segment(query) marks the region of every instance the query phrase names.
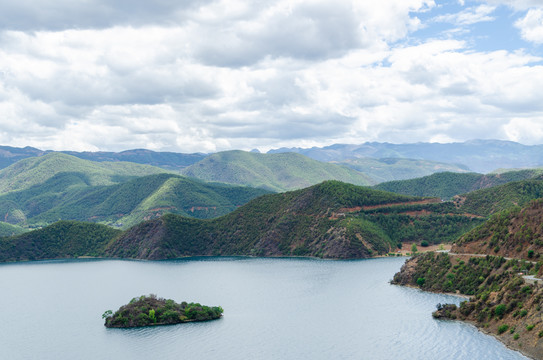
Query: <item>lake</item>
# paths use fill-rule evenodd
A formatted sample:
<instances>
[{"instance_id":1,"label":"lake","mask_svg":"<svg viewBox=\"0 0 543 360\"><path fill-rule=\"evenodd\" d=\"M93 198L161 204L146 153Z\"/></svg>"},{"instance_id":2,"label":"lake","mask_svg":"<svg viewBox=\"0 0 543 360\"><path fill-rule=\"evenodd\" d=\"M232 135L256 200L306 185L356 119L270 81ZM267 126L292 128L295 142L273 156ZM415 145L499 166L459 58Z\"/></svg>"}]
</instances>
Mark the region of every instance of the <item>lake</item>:
<instances>
[{"instance_id":1,"label":"lake","mask_svg":"<svg viewBox=\"0 0 543 360\"><path fill-rule=\"evenodd\" d=\"M406 260L401 258L389 258L349 261L332 261L312 259L294 259L218 258L214 257L152 262L112 260L87 260L32 262L0 265L0 307L2 311L0 326L0 349L3 359L311 359L526 359L519 353L508 349L492 337L479 332L475 327L460 322L435 320L430 316L437 303L460 303L460 297L428 293L414 289L391 285L389 281ZM151 293L178 301L192 301L224 308L224 317L216 321L147 328L123 329L108 329L103 326L102 313L109 309L114 311L134 297Z\"/></svg>"}]
</instances>

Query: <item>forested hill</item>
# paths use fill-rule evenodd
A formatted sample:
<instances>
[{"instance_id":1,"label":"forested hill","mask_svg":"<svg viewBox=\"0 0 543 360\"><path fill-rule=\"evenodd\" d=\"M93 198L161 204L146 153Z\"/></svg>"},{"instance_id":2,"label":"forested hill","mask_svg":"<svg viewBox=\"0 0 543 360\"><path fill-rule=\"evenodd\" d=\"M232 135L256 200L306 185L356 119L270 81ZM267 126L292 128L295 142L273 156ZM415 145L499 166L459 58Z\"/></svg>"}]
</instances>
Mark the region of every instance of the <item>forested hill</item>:
<instances>
[{"instance_id":1,"label":"forested hill","mask_svg":"<svg viewBox=\"0 0 543 360\"><path fill-rule=\"evenodd\" d=\"M151 259L172 258L195 255L246 255L269 256L316 256L330 258L364 258L379 254L384 254L395 248L395 243L375 224L363 218L346 216L349 211L357 211L357 207L399 204L425 200L421 198L410 197L383 192L334 181L328 181L305 189L278 194L266 195L258 198L226 216L210 221L203 221L171 215L131 228L109 246L106 252L109 256Z\"/></svg>"},{"instance_id":2,"label":"forested hill","mask_svg":"<svg viewBox=\"0 0 543 360\"><path fill-rule=\"evenodd\" d=\"M320 162L301 155L292 153L274 154L264 154L240 151L235 150L218 153L211 155L199 162L184 169L181 174L207 181L214 181L226 183L243 185L265 189L277 192L304 188L328 180L337 180L358 185L368 185L372 182L367 176L352 169L338 165Z\"/></svg>"},{"instance_id":3,"label":"forested hill","mask_svg":"<svg viewBox=\"0 0 543 360\"><path fill-rule=\"evenodd\" d=\"M283 193L260 196L224 216L207 221L170 214L137 225L114 237L97 253L101 256L146 259L168 259L188 256L211 255L296 256L306 256L341 259L354 258L365 258L395 252L403 242L416 242L419 246L452 241L486 221L487 217L467 212L462 203L444 202L437 198L428 198L400 195L336 181L328 181L307 188ZM530 181L506 184L523 196L528 182L534 182L534 191L528 196L536 196L538 187L543 181ZM489 207L496 210L511 207L512 203L506 202ZM28 248L29 254L21 253L20 259L31 258L32 248ZM18 237L5 240L17 243Z\"/></svg>"},{"instance_id":4,"label":"forested hill","mask_svg":"<svg viewBox=\"0 0 543 360\"><path fill-rule=\"evenodd\" d=\"M125 162L103 163L99 163L81 159L61 153L51 153L43 156L24 159L1 170L0 171L0 193L5 193L27 189L35 185L43 183L57 174L65 172L78 173L83 175L87 185L109 185L123 182L136 177L153 174L164 173L165 170L151 166Z\"/></svg>"},{"instance_id":5,"label":"forested hill","mask_svg":"<svg viewBox=\"0 0 543 360\"><path fill-rule=\"evenodd\" d=\"M543 199L539 199L531 202L523 208L517 207L496 214L487 222L464 235L457 241L453 247L452 251L456 253L483 254L525 259L535 261L540 260L540 255L543 254Z\"/></svg>"},{"instance_id":6,"label":"forested hill","mask_svg":"<svg viewBox=\"0 0 543 360\"><path fill-rule=\"evenodd\" d=\"M129 162L160 167L165 169L177 171L185 167L195 163L206 157L206 154L196 153L189 154L170 152L159 152L143 149L135 149L119 152L108 152L100 151L94 152L58 151L81 159L99 162ZM24 159L37 157L56 152L49 150L42 150L30 147L26 147L22 148L6 146L0 146L0 170Z\"/></svg>"},{"instance_id":7,"label":"forested hill","mask_svg":"<svg viewBox=\"0 0 543 360\"><path fill-rule=\"evenodd\" d=\"M379 184L375 186L376 189L393 192L405 195L439 197L445 200L450 200L456 195L468 193L476 190L493 187L499 185L514 181L536 178L543 174L543 169L529 169L491 174L486 175L474 173L461 173L443 172L415 179L392 181Z\"/></svg>"},{"instance_id":8,"label":"forested hill","mask_svg":"<svg viewBox=\"0 0 543 360\"><path fill-rule=\"evenodd\" d=\"M190 217L205 218L217 217L232 211L254 198L270 192L265 190L224 184L208 183L172 174L165 173L140 177L123 183L106 186L90 186L86 174L77 172L63 172L55 175L44 182L23 190L0 195L0 212L5 222L30 227L46 226L60 219L99 222L116 226L120 228L127 228L145 220L156 218L166 213L175 213Z\"/></svg>"}]
</instances>

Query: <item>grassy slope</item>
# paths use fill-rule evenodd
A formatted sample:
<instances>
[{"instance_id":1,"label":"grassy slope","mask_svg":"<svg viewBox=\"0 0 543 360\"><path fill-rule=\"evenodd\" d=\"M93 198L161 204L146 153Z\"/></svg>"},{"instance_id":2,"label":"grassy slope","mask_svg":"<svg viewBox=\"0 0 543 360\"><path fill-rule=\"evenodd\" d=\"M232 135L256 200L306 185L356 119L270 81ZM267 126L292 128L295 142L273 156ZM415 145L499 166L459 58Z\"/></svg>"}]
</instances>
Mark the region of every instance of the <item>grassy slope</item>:
<instances>
[{"instance_id":1,"label":"grassy slope","mask_svg":"<svg viewBox=\"0 0 543 360\"><path fill-rule=\"evenodd\" d=\"M135 177L166 172L165 170L151 166L124 162L105 162L99 163L81 159L68 155L60 153L51 153L43 156L24 159L4 169L0 170L0 194L15 191L27 189L35 185L43 183L57 174L63 172L71 172L84 174L83 181L88 185L109 185L122 182Z\"/></svg>"},{"instance_id":2,"label":"grassy slope","mask_svg":"<svg viewBox=\"0 0 543 360\"><path fill-rule=\"evenodd\" d=\"M78 173L59 173L43 183L25 190L10 193L0 196L0 214L5 214L6 221L34 226L44 226L60 219L103 222L108 223L122 223L124 228L134 225L146 219L154 218L167 212L172 212L188 216L205 218L223 215L231 211L255 197L267 193L263 190L222 184L209 184L172 174L159 174L142 177L120 184L105 186L88 186L85 175Z\"/></svg>"},{"instance_id":3,"label":"grassy slope","mask_svg":"<svg viewBox=\"0 0 543 360\"><path fill-rule=\"evenodd\" d=\"M396 158L383 158L379 159L373 158L357 158L342 161L337 163L354 169L365 174L372 179L375 183L379 183L391 181L412 179L427 176L439 172L448 172L465 173L469 171L466 167L453 164L437 162L433 161L416 159Z\"/></svg>"},{"instance_id":4,"label":"grassy slope","mask_svg":"<svg viewBox=\"0 0 543 360\"><path fill-rule=\"evenodd\" d=\"M475 173L463 173L465 174L446 172L438 173L420 178L407 180L386 182L375 186L377 189L394 192L407 195L439 197L443 199L450 199L456 195L463 194L480 189L492 187L510 182L534 178L542 174L542 169L531 169L529 170L524 170L484 175Z\"/></svg>"},{"instance_id":5,"label":"grassy slope","mask_svg":"<svg viewBox=\"0 0 543 360\"><path fill-rule=\"evenodd\" d=\"M284 191L302 188L316 184L326 180L338 180L358 185L369 185L370 181L367 176L347 167L316 161L299 154L290 153L276 154L264 154L239 151L228 151L211 155L199 162L186 168L183 172L184 175L210 181L215 181L234 184L238 184L267 189L274 191Z\"/></svg>"}]
</instances>

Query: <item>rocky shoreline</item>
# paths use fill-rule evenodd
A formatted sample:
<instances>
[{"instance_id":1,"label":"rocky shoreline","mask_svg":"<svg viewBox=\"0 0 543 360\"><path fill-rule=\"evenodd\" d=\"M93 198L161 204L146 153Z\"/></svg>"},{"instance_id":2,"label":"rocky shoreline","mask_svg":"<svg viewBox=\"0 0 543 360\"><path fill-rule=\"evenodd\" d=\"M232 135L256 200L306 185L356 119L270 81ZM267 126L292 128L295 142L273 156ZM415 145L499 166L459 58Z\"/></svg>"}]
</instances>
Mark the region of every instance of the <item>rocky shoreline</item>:
<instances>
[{"instance_id":1,"label":"rocky shoreline","mask_svg":"<svg viewBox=\"0 0 543 360\"><path fill-rule=\"evenodd\" d=\"M508 347L534 359L543 359L543 288L538 284L528 284L519 274L519 268L530 265L525 262L517 260L506 260L502 257L491 256L474 258L451 256L447 254L436 254L428 253L408 259L401 269L394 277L392 284L415 287L427 291L446 293L456 293L460 295L470 296L469 301L462 302L460 306L452 304L439 304L433 316L438 319L460 320L472 324L484 333L494 336Z\"/></svg>"}]
</instances>

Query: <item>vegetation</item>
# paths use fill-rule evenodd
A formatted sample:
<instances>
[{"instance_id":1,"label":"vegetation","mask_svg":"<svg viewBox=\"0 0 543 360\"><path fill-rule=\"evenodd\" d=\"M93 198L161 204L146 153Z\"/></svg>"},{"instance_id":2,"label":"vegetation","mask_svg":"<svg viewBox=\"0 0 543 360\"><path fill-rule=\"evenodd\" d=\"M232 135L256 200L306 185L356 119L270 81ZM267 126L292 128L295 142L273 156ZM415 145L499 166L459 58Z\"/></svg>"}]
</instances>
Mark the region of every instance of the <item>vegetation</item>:
<instances>
[{"instance_id":1,"label":"vegetation","mask_svg":"<svg viewBox=\"0 0 543 360\"><path fill-rule=\"evenodd\" d=\"M367 176L352 169L338 165L320 162L296 153L270 154L264 154L240 151L236 150L212 154L201 161L184 169L181 173L187 176L209 181L214 181L226 183L244 185L278 192L304 188L321 182L325 180L338 180L358 185L368 185L372 182Z\"/></svg>"},{"instance_id":2,"label":"vegetation","mask_svg":"<svg viewBox=\"0 0 543 360\"><path fill-rule=\"evenodd\" d=\"M264 195L253 200L222 217L208 220L193 219L173 214L167 214L157 219L146 221L112 237L100 247L91 247L88 252L82 251L66 253L67 257L77 255L149 259L162 259L201 255L305 256L328 258L365 258L392 253L404 241L431 244L448 240L480 224L483 220L457 213L450 213L454 206L435 199L405 196L334 181L328 181L305 189L278 194ZM37 257L32 249L17 253L12 249L4 254L5 260L56 257L63 256L56 251L48 255L44 252ZM139 196L138 188L129 188L119 199L127 198L125 206L129 209ZM156 192L149 198L171 201L176 198L171 191L165 191L161 198ZM169 175L159 175L148 180L163 178L164 184L184 179ZM27 234L28 239L41 238L40 232ZM11 238L4 241L16 245L22 239ZM97 194L92 195L98 202L95 212L103 202ZM72 210L80 208L84 215L84 205L72 206ZM121 207L118 211L127 211ZM26 245L17 245L22 249Z\"/></svg>"},{"instance_id":3,"label":"vegetation","mask_svg":"<svg viewBox=\"0 0 543 360\"><path fill-rule=\"evenodd\" d=\"M539 176L543 173L543 169L532 169L500 173L488 174L442 172L427 176L415 179L398 181L392 181L376 185L375 188L386 191L389 191L405 195L438 197L445 200L451 199L456 195L468 193L476 190L489 188L505 184L511 182L525 180L535 178ZM491 201L495 202L497 197L487 196ZM478 207L478 200L474 199L473 204ZM515 188L508 191L514 192ZM490 214L487 211L486 215Z\"/></svg>"},{"instance_id":4,"label":"vegetation","mask_svg":"<svg viewBox=\"0 0 543 360\"><path fill-rule=\"evenodd\" d=\"M439 172L446 172L465 173L470 171L464 166L426 160L402 158L375 158L365 157L361 158L347 159L337 163L351 168L365 174L372 179L373 182L378 183L391 181L412 179L430 175Z\"/></svg>"},{"instance_id":5,"label":"vegetation","mask_svg":"<svg viewBox=\"0 0 543 360\"><path fill-rule=\"evenodd\" d=\"M409 260L394 277L393 283L418 287L424 290L439 292L454 292L471 296L470 300L462 302L458 308L455 304L438 305L433 317L440 318L467 320L499 336L501 340L510 345L516 347L512 342L522 337L527 339L523 349L536 358L543 356L543 344L538 340L543 328L542 316L543 288L526 282L518 273L522 271L535 274L541 269L541 264L516 259L508 260L500 256L473 257L467 256L451 256L445 253L424 253L416 256Z\"/></svg>"},{"instance_id":6,"label":"vegetation","mask_svg":"<svg viewBox=\"0 0 543 360\"><path fill-rule=\"evenodd\" d=\"M205 321L217 319L222 316L223 310L220 306L214 307L205 306L198 303L191 303L183 302L179 304L170 299L158 298L152 294L151 295L134 298L127 305L121 306L114 314L111 310L105 311L102 317L105 321L105 326L109 328L124 328L174 324L198 321Z\"/></svg>"},{"instance_id":7,"label":"vegetation","mask_svg":"<svg viewBox=\"0 0 543 360\"><path fill-rule=\"evenodd\" d=\"M341 161L348 159L369 157L376 158L402 158L421 159L452 164L462 164L473 171L484 173L492 172L497 168L525 168L543 165L542 145L528 146L509 141L489 140L472 140L461 143L424 143L398 144L371 142L360 144L335 144L321 148L313 147L308 149L298 148L284 148L270 151L269 153L296 152L321 161Z\"/></svg>"},{"instance_id":8,"label":"vegetation","mask_svg":"<svg viewBox=\"0 0 543 360\"><path fill-rule=\"evenodd\" d=\"M113 229L107 226L96 224L71 221L60 221L45 228L28 232L12 237L0 238L0 261L15 261L69 258L84 256L102 256L104 253L104 249L109 242L121 233L121 231Z\"/></svg>"},{"instance_id":9,"label":"vegetation","mask_svg":"<svg viewBox=\"0 0 543 360\"><path fill-rule=\"evenodd\" d=\"M543 199L533 201L524 208L516 207L501 212L491 217L489 221L467 233L457 240L452 252L463 253L475 253L495 255L518 258L534 261L538 261L543 251L543 241L541 224L543 223Z\"/></svg>"},{"instance_id":10,"label":"vegetation","mask_svg":"<svg viewBox=\"0 0 543 360\"><path fill-rule=\"evenodd\" d=\"M21 191L0 195L0 214L5 214L4 218L10 223L32 227L46 226L60 219L99 222L122 228L127 228L143 221L158 217L166 213L175 213L189 217L208 218L220 216L232 211L253 198L269 192L264 190L223 184L206 183L172 174L165 173L141 177L119 184L104 186L89 186L86 175L80 173L66 172L57 174L43 183Z\"/></svg>"},{"instance_id":11,"label":"vegetation","mask_svg":"<svg viewBox=\"0 0 543 360\"><path fill-rule=\"evenodd\" d=\"M6 168L0 170L0 194L27 189L35 185L42 184L59 173L67 172L80 174L81 179L88 185L110 185L126 181L127 180L146 175L164 173L163 169L158 168L146 165L122 162L108 162L98 163L81 159L61 153L50 153L43 156L24 159Z\"/></svg>"}]
</instances>

